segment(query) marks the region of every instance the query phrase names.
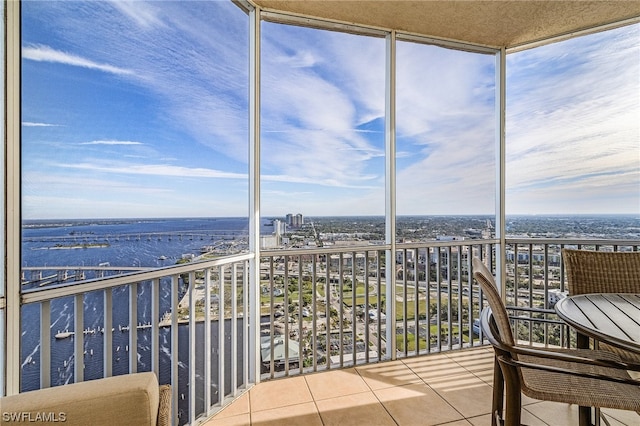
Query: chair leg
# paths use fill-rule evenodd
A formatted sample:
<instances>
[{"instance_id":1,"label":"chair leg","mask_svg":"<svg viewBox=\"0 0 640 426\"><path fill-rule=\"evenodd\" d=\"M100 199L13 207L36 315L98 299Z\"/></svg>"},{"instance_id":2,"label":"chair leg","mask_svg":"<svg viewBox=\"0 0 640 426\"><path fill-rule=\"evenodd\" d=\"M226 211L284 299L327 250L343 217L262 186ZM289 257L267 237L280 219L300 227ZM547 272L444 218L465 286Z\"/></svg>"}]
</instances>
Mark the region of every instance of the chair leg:
<instances>
[{"instance_id":1,"label":"chair leg","mask_svg":"<svg viewBox=\"0 0 640 426\"><path fill-rule=\"evenodd\" d=\"M505 426L521 426L521 391L518 373L508 366L505 366L505 368L502 372L504 379L506 391L506 406L504 418L504 422Z\"/></svg>"},{"instance_id":2,"label":"chair leg","mask_svg":"<svg viewBox=\"0 0 640 426\"><path fill-rule=\"evenodd\" d=\"M592 426L591 415L591 407L586 407L580 406L578 407L579 417L579 426Z\"/></svg>"},{"instance_id":3,"label":"chair leg","mask_svg":"<svg viewBox=\"0 0 640 426\"><path fill-rule=\"evenodd\" d=\"M512 388L507 384L506 388L507 390L506 412L505 417L505 426L521 426L521 395L519 387Z\"/></svg>"},{"instance_id":4,"label":"chair leg","mask_svg":"<svg viewBox=\"0 0 640 426\"><path fill-rule=\"evenodd\" d=\"M493 391L492 402L492 421L491 426L499 426L499 422L498 419L503 419L504 397L504 378L497 357L494 357Z\"/></svg>"}]
</instances>

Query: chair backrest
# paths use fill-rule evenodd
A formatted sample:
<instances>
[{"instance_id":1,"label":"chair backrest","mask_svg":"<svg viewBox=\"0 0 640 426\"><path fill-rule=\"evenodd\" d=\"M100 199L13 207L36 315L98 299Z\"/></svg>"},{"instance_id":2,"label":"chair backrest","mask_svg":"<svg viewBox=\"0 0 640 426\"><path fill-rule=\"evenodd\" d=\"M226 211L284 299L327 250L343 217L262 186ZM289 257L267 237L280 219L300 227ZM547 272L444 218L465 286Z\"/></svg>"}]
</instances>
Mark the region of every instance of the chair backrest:
<instances>
[{"instance_id":1,"label":"chair backrest","mask_svg":"<svg viewBox=\"0 0 640 426\"><path fill-rule=\"evenodd\" d=\"M504 343L511 346L515 344L507 311L500 295L496 284L493 275L480 259L474 257L472 261L473 271L473 276L480 285L492 311L493 317L500 334L500 340Z\"/></svg>"},{"instance_id":2,"label":"chair backrest","mask_svg":"<svg viewBox=\"0 0 640 426\"><path fill-rule=\"evenodd\" d=\"M563 249L562 254L564 263L567 273L568 292L572 295L607 292L614 293L640 293L640 252L615 252Z\"/></svg>"}]
</instances>

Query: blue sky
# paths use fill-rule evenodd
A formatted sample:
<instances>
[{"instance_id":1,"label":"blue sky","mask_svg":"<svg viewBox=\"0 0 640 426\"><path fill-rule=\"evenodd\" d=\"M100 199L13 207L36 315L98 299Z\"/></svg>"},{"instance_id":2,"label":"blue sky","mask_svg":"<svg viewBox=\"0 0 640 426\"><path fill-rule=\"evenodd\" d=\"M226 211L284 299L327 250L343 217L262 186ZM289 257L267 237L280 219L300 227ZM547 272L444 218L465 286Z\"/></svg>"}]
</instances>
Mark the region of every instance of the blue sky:
<instances>
[{"instance_id":1,"label":"blue sky","mask_svg":"<svg viewBox=\"0 0 640 426\"><path fill-rule=\"evenodd\" d=\"M229 2L52 2L28 1L23 4L23 217L28 218L221 216L247 216L248 124L248 28L245 14ZM507 213L640 213L640 30L638 25L510 55L508 59L507 174ZM261 139L262 213L267 216L301 212L306 215L379 215L384 213L385 150L384 145L384 39L263 23ZM484 214L494 212L494 57L404 42L398 45L397 135L397 209L399 214Z\"/></svg>"}]
</instances>

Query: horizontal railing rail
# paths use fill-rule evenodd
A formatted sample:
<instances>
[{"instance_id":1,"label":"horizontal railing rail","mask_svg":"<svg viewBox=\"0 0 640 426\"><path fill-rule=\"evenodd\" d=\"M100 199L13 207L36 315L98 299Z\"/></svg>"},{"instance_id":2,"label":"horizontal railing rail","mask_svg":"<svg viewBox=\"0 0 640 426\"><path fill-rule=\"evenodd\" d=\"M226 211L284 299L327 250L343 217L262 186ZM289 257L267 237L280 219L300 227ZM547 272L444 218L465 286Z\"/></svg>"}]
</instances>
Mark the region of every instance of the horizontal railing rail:
<instances>
[{"instance_id":1,"label":"horizontal railing rail","mask_svg":"<svg viewBox=\"0 0 640 426\"><path fill-rule=\"evenodd\" d=\"M80 292L84 292L100 290L125 285L137 281L147 281L172 275L188 273L196 269L204 269L226 264L230 262L238 262L252 259L256 256L252 253L227 256L214 259L203 260L140 271L124 273L116 276L98 278L89 280L77 281L70 283L53 285L41 288L27 289L22 292L22 304L39 302L66 296L70 296ZM55 270L60 267L43 267L38 268L42 270ZM118 267L112 267L113 270L118 270Z\"/></svg>"}]
</instances>

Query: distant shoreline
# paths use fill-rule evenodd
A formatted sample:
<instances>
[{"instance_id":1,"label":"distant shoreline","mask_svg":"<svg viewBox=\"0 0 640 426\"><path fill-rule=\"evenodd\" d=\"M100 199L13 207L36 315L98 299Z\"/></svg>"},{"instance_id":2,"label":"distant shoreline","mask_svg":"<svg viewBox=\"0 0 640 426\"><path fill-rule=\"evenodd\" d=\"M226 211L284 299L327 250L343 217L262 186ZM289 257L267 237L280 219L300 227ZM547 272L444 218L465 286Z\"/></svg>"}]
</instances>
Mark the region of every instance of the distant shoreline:
<instances>
[{"instance_id":1,"label":"distant shoreline","mask_svg":"<svg viewBox=\"0 0 640 426\"><path fill-rule=\"evenodd\" d=\"M125 224L135 222L155 222L175 220L244 220L249 221L249 217L237 216L222 216L218 217L193 217L137 218L48 218L50 219L40 218L24 219L22 226L27 228L43 226L56 226L60 227L84 225L121 224ZM539 214L533 213L524 213L520 214L510 214L505 216L506 219L521 218L583 218L630 217L640 218L640 213L570 213L572 214L558 213ZM429 218L462 217L466 218L473 217L492 218L496 215L487 213L479 213L477 214L404 214L395 216L398 218ZM385 215L355 215L305 215L305 219L326 219L330 218L343 219L359 218L376 219L384 219ZM266 215L261 217L261 220L270 220L280 218L284 218L284 215Z\"/></svg>"},{"instance_id":2,"label":"distant shoreline","mask_svg":"<svg viewBox=\"0 0 640 426\"><path fill-rule=\"evenodd\" d=\"M110 244L104 243L89 243L91 244L69 245L59 245L48 247L39 248L41 250L60 250L79 249L102 248L110 247Z\"/></svg>"}]
</instances>

